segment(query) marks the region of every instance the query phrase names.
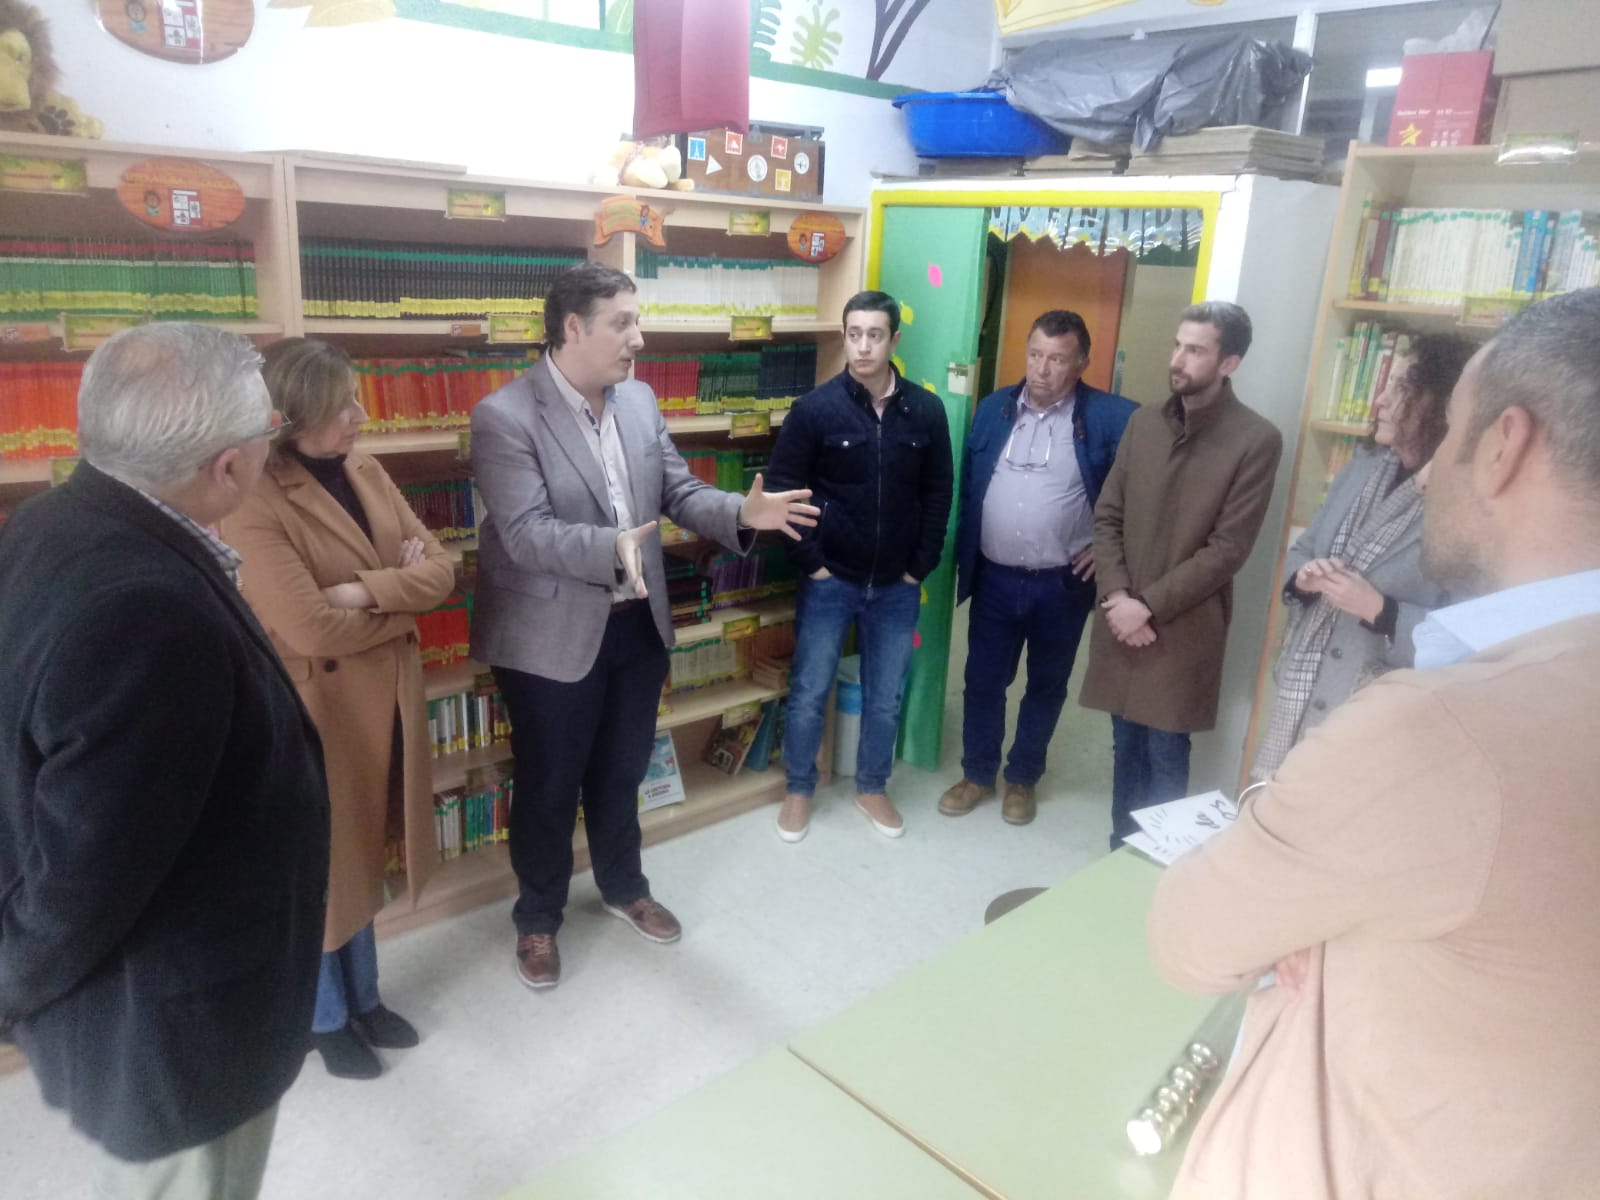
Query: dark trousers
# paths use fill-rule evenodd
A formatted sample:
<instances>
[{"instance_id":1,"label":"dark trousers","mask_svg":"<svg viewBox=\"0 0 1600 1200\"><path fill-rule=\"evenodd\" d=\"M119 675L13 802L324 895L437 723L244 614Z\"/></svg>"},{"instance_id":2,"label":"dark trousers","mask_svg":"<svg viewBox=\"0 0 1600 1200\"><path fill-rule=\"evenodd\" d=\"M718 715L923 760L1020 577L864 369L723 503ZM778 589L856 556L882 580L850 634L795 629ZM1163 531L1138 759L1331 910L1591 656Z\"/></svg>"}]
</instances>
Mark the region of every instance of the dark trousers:
<instances>
[{"instance_id":1,"label":"dark trousers","mask_svg":"<svg viewBox=\"0 0 1600 1200\"><path fill-rule=\"evenodd\" d=\"M650 894L641 866L638 791L653 748L659 697L670 663L647 604L639 603L612 613L595 662L584 679L569 684L499 666L492 669L510 716L515 767L510 823L510 858L520 886L512 916L519 934L555 933L561 925L573 867L572 842L581 794L587 839L596 883L606 904L623 906Z\"/></svg>"},{"instance_id":2,"label":"dark trousers","mask_svg":"<svg viewBox=\"0 0 1600 1200\"><path fill-rule=\"evenodd\" d=\"M1005 729L1006 691L1016 677L1024 644L1027 648L1027 682L1005 771L1006 781L1033 787L1044 773L1048 748L1057 725L1086 620L1094 607L1096 594L1094 582L1077 578L1068 567L1041 571L982 562L969 607L968 651L965 669L962 766L964 778L986 787L993 786L999 772Z\"/></svg>"},{"instance_id":3,"label":"dark trousers","mask_svg":"<svg viewBox=\"0 0 1600 1200\"><path fill-rule=\"evenodd\" d=\"M1126 835L1139 829L1131 814L1135 810L1181 798L1188 794L1190 734L1163 731L1112 716L1114 762L1111 849L1116 849Z\"/></svg>"}]
</instances>

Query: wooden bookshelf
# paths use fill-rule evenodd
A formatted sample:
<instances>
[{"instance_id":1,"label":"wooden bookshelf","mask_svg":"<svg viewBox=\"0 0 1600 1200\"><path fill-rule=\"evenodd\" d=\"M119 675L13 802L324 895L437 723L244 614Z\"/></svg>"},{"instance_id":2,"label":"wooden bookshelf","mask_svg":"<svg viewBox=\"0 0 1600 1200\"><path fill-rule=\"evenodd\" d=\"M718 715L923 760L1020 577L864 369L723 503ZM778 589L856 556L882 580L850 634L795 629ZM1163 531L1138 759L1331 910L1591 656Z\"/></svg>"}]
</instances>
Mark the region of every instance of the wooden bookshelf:
<instances>
[{"instance_id":1,"label":"wooden bookshelf","mask_svg":"<svg viewBox=\"0 0 1600 1200\"><path fill-rule=\"evenodd\" d=\"M1287 621L1279 593L1286 553L1297 531L1307 525L1323 502L1341 440L1369 433L1368 425L1323 418L1334 376L1339 343L1360 320L1375 320L1420 332L1435 330L1488 338L1494 329L1459 325L1460 308L1454 305L1414 304L1359 299L1348 296L1352 267L1362 241L1363 202L1370 198L1375 206L1532 209L1593 209L1600 189L1600 144L1584 144L1574 159L1563 163L1498 166L1498 146L1431 148L1391 148L1354 143L1347 159L1323 287L1311 364L1306 383L1289 502L1281 530L1267 635L1257 679L1239 786L1245 786L1253 757L1275 698L1272 675Z\"/></svg>"},{"instance_id":2,"label":"wooden bookshelf","mask_svg":"<svg viewBox=\"0 0 1600 1200\"><path fill-rule=\"evenodd\" d=\"M413 900L393 902L380 913L375 924L382 938L514 896L518 890L506 843L499 843L474 850L438 865ZM640 814L643 843L647 847L770 803L781 796L786 780L780 764L775 763L764 772L744 771L730 777L705 764L679 756L687 798L683 802ZM590 868L589 851L581 820L574 836L574 872Z\"/></svg>"},{"instance_id":3,"label":"wooden bookshelf","mask_svg":"<svg viewBox=\"0 0 1600 1200\"><path fill-rule=\"evenodd\" d=\"M633 195L664 210L667 253L788 260L785 236L799 213L823 211L838 217L847 232L844 251L820 267L817 316L774 319L773 339L816 343L818 383L844 369L841 308L862 283L867 213L859 208L751 197L586 186L472 175L451 166L373 161L300 151L265 154L236 154L0 133L0 154L83 160L89 185L84 195L0 192L0 227L52 235L112 236L140 229L116 200L115 188L125 168L150 157L194 158L214 164L238 180L248 202L243 216L219 236L251 241L255 246L259 319L220 324L264 343L284 335L325 337L357 356L421 357L487 344L487 317L391 320L311 317L304 313L300 249L303 238L350 238L492 247L546 246L633 272L640 244L632 231L619 233L604 246L594 246L596 210L608 196ZM397 880L398 894L379 919L386 934L502 898L516 890L505 848L497 845L434 866L423 878ZM685 803L644 815L646 842L708 824L782 794L782 770L725 778L684 755ZM391 473L407 482L462 474L462 428L362 435L357 448L383 458ZM758 348L759 342L731 342L728 316L682 321L651 318L642 323L649 346L675 355ZM744 681L692 694L664 718L662 729L709 725L724 706L779 694ZM794 618L793 596L719 611L708 624L678 631L682 643L720 635L723 621L755 614L765 625ZM459 219L445 215L450 189L495 190L505 195L504 220ZM469 661L425 672L425 694L432 700L470 688L485 666ZM730 414L668 418L670 434L705 442L729 439ZM49 460L0 460L0 486L22 491L49 483ZM503 745L439 760L434 783L444 788L464 779L467 769L509 756ZM0 347L0 357L65 358L58 320L42 341ZM771 233L758 238L728 234L730 211L768 210ZM407 830L408 837L433 842L432 827ZM765 449L771 438L730 443ZM781 426L784 412L772 411L771 427ZM470 544L450 548L457 561Z\"/></svg>"}]
</instances>

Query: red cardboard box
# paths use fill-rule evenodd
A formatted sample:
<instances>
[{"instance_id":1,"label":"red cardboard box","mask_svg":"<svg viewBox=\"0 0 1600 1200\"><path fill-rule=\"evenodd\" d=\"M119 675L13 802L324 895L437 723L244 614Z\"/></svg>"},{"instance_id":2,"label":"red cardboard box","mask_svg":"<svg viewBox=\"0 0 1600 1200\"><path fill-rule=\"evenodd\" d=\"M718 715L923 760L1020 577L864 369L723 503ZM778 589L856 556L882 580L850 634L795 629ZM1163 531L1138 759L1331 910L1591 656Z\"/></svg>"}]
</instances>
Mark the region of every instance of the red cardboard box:
<instances>
[{"instance_id":1,"label":"red cardboard box","mask_svg":"<svg viewBox=\"0 0 1600 1200\"><path fill-rule=\"evenodd\" d=\"M1402 75L1394 104L1388 140L1390 146L1447 146L1480 144L1485 141L1493 111L1492 75L1493 51L1473 51L1443 54L1408 55L1402 59Z\"/></svg>"}]
</instances>

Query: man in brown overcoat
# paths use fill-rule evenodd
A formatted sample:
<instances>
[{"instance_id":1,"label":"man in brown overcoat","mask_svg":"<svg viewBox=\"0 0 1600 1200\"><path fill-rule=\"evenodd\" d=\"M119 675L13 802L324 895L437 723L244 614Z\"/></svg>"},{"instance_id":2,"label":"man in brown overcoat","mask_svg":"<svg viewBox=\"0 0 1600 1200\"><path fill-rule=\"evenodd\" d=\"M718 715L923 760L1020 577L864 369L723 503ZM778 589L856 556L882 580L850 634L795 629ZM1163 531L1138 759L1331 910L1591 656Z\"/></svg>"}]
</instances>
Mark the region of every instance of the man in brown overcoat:
<instances>
[{"instance_id":1,"label":"man in brown overcoat","mask_svg":"<svg viewBox=\"0 0 1600 1200\"><path fill-rule=\"evenodd\" d=\"M1181 314L1168 374L1173 394L1164 404L1145 406L1132 416L1095 510L1095 558L1102 619L1095 622L1081 704L1112 715L1114 754L1112 849L1136 828L1131 811L1186 795L1191 732L1209 730L1215 723L1234 575L1249 555L1267 510L1283 444L1279 430L1236 398L1229 381L1251 344L1251 321L1242 307L1224 301L1192 305Z\"/></svg>"}]
</instances>

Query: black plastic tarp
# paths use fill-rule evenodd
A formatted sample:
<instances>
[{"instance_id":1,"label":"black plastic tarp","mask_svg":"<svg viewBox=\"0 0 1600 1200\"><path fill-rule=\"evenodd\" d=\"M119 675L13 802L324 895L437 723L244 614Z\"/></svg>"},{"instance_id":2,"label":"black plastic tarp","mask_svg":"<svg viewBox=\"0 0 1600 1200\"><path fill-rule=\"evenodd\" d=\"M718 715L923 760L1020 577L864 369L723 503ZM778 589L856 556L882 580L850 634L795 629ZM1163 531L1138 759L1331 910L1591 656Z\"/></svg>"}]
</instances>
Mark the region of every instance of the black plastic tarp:
<instances>
[{"instance_id":1,"label":"black plastic tarp","mask_svg":"<svg viewBox=\"0 0 1600 1200\"><path fill-rule=\"evenodd\" d=\"M1013 55L988 78L987 89L1004 91L1009 104L1076 138L1103 143L1130 142L1145 151L1167 136L1211 126L1269 124L1274 110L1295 94L1313 65L1311 57L1282 43L1265 42L1236 33L1177 40L1096 41L1064 39L1034 44Z\"/></svg>"}]
</instances>

